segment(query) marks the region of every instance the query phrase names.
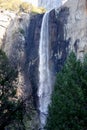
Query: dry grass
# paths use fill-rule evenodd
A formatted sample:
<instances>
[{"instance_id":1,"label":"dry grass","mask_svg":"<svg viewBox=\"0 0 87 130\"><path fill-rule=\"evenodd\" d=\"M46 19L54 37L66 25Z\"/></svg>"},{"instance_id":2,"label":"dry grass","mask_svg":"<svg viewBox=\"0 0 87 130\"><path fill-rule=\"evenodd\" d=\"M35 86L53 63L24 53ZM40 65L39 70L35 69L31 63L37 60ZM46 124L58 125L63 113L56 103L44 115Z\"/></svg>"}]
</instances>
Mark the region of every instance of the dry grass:
<instances>
[{"instance_id":1,"label":"dry grass","mask_svg":"<svg viewBox=\"0 0 87 130\"><path fill-rule=\"evenodd\" d=\"M38 8L29 3L25 2L24 2L21 0L0 0L0 8L2 8L8 10L19 12L23 12L27 13L30 12L39 13L40 14L45 12L46 10L43 8Z\"/></svg>"},{"instance_id":2,"label":"dry grass","mask_svg":"<svg viewBox=\"0 0 87 130\"><path fill-rule=\"evenodd\" d=\"M0 8L2 8L14 11L18 11L19 9L19 7L22 2L21 0L0 0Z\"/></svg>"}]
</instances>

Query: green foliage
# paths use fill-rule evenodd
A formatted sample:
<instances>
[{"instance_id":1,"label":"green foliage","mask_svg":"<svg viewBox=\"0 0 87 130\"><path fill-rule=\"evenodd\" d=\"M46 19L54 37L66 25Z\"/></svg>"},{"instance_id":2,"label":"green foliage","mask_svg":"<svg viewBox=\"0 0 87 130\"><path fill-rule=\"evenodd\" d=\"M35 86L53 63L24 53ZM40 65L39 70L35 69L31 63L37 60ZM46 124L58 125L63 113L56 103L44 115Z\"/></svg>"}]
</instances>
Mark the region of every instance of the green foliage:
<instances>
[{"instance_id":1,"label":"green foliage","mask_svg":"<svg viewBox=\"0 0 87 130\"><path fill-rule=\"evenodd\" d=\"M46 128L48 130L86 130L87 128L87 124L86 126L87 120L87 58L86 56L83 63L82 63L78 60L76 58L75 54L72 52L68 58L65 65L60 73L58 73L56 82L54 90L52 97L52 102L50 106L49 107L49 113L47 121Z\"/></svg>"},{"instance_id":2,"label":"green foliage","mask_svg":"<svg viewBox=\"0 0 87 130\"><path fill-rule=\"evenodd\" d=\"M0 51L0 130L4 129L7 125L8 125L14 120L20 120L22 116L22 113L23 109L22 111L23 106L23 102L19 100L17 96L16 95L16 89L17 91L16 82L17 73L16 69L13 69L10 64L7 57L6 57L5 53L1 50Z\"/></svg>"}]
</instances>

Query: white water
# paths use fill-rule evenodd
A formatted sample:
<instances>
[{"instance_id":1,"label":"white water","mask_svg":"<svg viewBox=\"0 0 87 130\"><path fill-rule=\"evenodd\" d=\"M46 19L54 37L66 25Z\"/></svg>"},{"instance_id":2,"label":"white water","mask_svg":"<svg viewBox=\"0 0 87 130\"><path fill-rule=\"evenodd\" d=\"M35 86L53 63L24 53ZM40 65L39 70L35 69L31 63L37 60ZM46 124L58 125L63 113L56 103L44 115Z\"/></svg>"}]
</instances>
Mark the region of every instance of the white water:
<instances>
[{"instance_id":1,"label":"white water","mask_svg":"<svg viewBox=\"0 0 87 130\"><path fill-rule=\"evenodd\" d=\"M50 99L52 91L52 77L50 67L50 58L49 43L50 39L49 41L49 16L50 12L49 14L50 11L48 13L47 11L43 17L41 29L40 39L39 50L39 87L38 91L39 103L40 119L41 125L41 129L43 130L44 125L45 127L46 121L46 120L48 112L48 106L50 103ZM56 7L56 3L57 1L55 0L55 2L50 4L52 4L52 6L50 6L50 10L54 7L55 9ZM61 2L59 6L63 4ZM66 1L68 0L64 0L62 1Z\"/></svg>"},{"instance_id":2,"label":"white water","mask_svg":"<svg viewBox=\"0 0 87 130\"><path fill-rule=\"evenodd\" d=\"M48 105L50 102L50 96L52 92L51 79L50 67L49 60L49 29L48 24L49 16L49 12L45 13L45 14L43 18L41 30L40 40L39 51L39 88L38 92L39 100L39 106L40 116L41 126L42 128L45 124L48 111Z\"/></svg>"}]
</instances>

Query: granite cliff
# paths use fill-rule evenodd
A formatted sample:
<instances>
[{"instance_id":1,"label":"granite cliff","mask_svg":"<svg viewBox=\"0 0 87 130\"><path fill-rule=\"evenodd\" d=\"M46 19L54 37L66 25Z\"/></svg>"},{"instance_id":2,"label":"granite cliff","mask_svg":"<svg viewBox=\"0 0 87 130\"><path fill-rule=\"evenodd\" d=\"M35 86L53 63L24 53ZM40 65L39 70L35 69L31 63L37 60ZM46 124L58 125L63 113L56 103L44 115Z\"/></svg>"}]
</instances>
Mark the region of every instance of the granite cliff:
<instances>
[{"instance_id":1,"label":"granite cliff","mask_svg":"<svg viewBox=\"0 0 87 130\"><path fill-rule=\"evenodd\" d=\"M38 0L38 6L40 6L46 8L47 10L51 10L53 8L53 4L55 8L56 6L57 8L62 5L62 0L48 0L50 1L44 0L45 1L41 0Z\"/></svg>"},{"instance_id":2,"label":"granite cliff","mask_svg":"<svg viewBox=\"0 0 87 130\"><path fill-rule=\"evenodd\" d=\"M0 16L0 27L2 30L2 32L0 28L0 43L1 48L5 51L9 59L13 66L18 68L19 73L18 78L18 93L24 96L25 97L31 95L32 95L34 100L33 101L35 108L38 109L38 99L37 92L39 80L38 66L39 60L38 52L40 35L41 26L43 15L44 14L29 14L25 13L20 16L19 16L14 13L5 13L6 11L5 12L1 11ZM54 80L57 72L60 71L61 67L63 66L68 54L72 49L76 54L78 59L79 57L82 61L83 54L87 53L87 24L86 26L87 20L87 0L68 0L64 5L57 9L50 12L49 25L50 46L50 65L52 69L52 72L54 76ZM6 21L3 21L3 17L4 19Z\"/></svg>"},{"instance_id":3,"label":"granite cliff","mask_svg":"<svg viewBox=\"0 0 87 130\"><path fill-rule=\"evenodd\" d=\"M82 59L83 55L87 52L86 45L87 47L86 36L86 29L87 31L86 24L87 17L86 10L86 0L81 1L79 0L74 1L70 0L68 2L61 7L56 10L52 10L50 13L49 24L50 44L50 65L52 69L54 76L55 78L55 74L60 70L63 65L65 61L67 56L71 50L75 51L77 58L78 58ZM29 41L32 43L32 51L30 54L31 56L29 57L34 57L35 54L35 58L30 61L35 61L31 63L33 64L29 64L30 70L29 72L31 76L33 74L32 78L32 82L36 87L37 89L38 83L38 51L39 43L40 29L42 18L40 15L39 18L37 18L37 22L34 21L36 21L36 18L34 17L35 20L29 22L32 24L34 22L35 22L34 25L32 26L35 26L35 23L38 23L36 27L33 28L36 30L32 30L32 36L28 34L29 36L28 38L30 39L29 37L33 37L31 38L34 39ZM28 43L27 41L28 46L30 46ZM36 79L37 77L37 80L33 80ZM37 17L39 16L35 16Z\"/></svg>"}]
</instances>

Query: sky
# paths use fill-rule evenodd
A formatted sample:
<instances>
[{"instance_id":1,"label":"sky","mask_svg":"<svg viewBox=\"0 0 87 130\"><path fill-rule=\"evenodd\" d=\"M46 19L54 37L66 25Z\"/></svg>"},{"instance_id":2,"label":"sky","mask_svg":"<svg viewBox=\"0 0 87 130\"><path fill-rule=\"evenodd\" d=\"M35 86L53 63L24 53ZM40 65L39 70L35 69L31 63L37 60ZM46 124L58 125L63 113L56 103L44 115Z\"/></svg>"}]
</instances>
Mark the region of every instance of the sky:
<instances>
[{"instance_id":1,"label":"sky","mask_svg":"<svg viewBox=\"0 0 87 130\"><path fill-rule=\"evenodd\" d=\"M38 6L38 0L22 0L28 2L29 2L36 6Z\"/></svg>"}]
</instances>

